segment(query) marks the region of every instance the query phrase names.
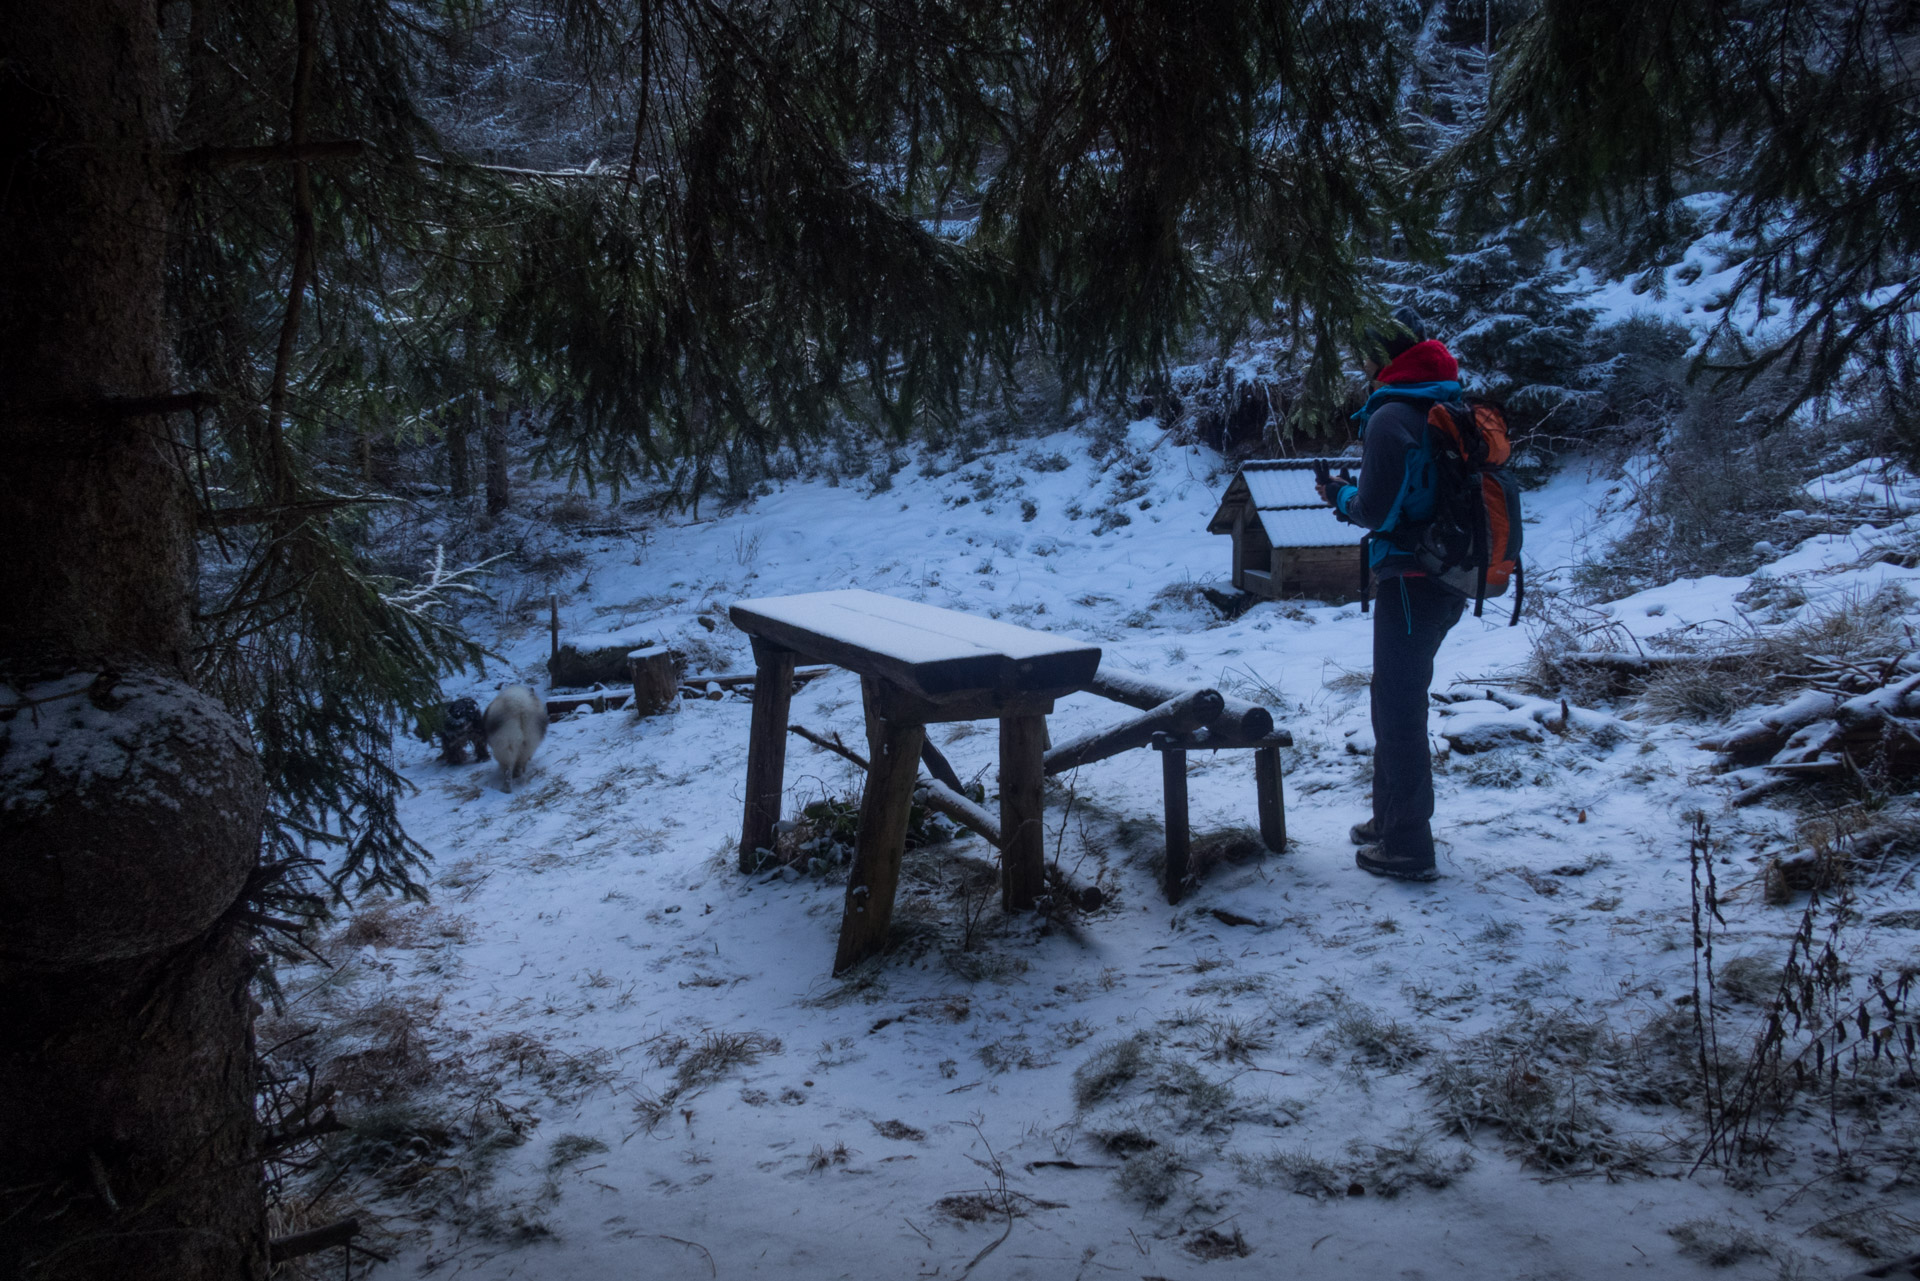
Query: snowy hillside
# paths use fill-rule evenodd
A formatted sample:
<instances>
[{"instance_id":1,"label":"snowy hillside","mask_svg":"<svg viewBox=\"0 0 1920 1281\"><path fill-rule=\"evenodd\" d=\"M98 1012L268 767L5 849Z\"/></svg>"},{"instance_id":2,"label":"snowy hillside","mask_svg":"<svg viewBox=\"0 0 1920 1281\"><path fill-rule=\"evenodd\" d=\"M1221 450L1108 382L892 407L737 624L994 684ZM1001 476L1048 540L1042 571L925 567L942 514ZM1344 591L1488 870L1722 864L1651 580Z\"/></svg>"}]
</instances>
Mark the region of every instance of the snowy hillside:
<instances>
[{"instance_id":1,"label":"snowy hillside","mask_svg":"<svg viewBox=\"0 0 1920 1281\"><path fill-rule=\"evenodd\" d=\"M752 669L725 609L740 598L856 585L1098 643L1106 665L1264 702L1297 744L1283 755L1291 848L1257 854L1251 757L1194 754L1190 782L1196 845L1217 860L1177 908L1159 894L1160 759L1140 750L1048 785L1048 858L1108 894L1099 910L1046 922L1000 915L986 845L973 836L908 851L895 953L841 981L829 977L845 871L736 873L749 703L743 695L684 701L666 716L579 713L554 724L527 783L510 796L492 766L448 766L409 741L407 829L433 852L431 904L366 908L321 946L330 962L285 974L288 1008L262 1026L263 1045L289 1038L343 1094L338 1197L383 1220L384 1274L501 1277L1582 1277L1616 1275L1844 1275L1920 1217L1910 1112L1785 1124L1774 1169L1738 1185L1692 1164L1699 1153L1688 813L1705 811L1724 922L1713 939L1719 972L1759 974L1781 962L1801 911L1765 902L1763 868L1802 841L1784 810L1733 809L1697 726L1511 697L1540 623L1509 629L1505 599L1459 625L1440 651L1435 731L1477 723L1492 750L1463 754L1437 736L1439 882L1380 882L1355 870L1346 828L1368 814L1370 621L1354 605L1260 604L1227 622L1198 589L1225 577L1229 541L1203 532L1230 472L1142 421L1099 460L1067 433L971 458L916 458L884 488L799 480L724 516L588 538L561 615L569 634L646 629L709 672ZM1786 619L1920 578L1873 547L1912 534L1920 493L1880 489L1881 518L1781 547L1766 611L1746 578L1679 581L1599 608L1619 643ZM1529 494L1528 563L1546 615L1569 617L1565 588L1623 526L1627 482L1576 464ZM1911 965L1919 914L1907 869L1896 862L1856 884L1855 970ZM544 611L501 608L486 639L510 664L451 697L544 678ZM837 670L794 696L793 723L862 743L858 681ZM788 808L859 794L854 767L795 738L787 756ZM991 723L930 730L961 775L995 786ZM1054 741L1118 720L1114 705L1080 694L1049 718ZM1757 1018L1755 981L1720 989L1729 1026ZM1806 499L1812 522L1862 482L1843 473Z\"/></svg>"}]
</instances>

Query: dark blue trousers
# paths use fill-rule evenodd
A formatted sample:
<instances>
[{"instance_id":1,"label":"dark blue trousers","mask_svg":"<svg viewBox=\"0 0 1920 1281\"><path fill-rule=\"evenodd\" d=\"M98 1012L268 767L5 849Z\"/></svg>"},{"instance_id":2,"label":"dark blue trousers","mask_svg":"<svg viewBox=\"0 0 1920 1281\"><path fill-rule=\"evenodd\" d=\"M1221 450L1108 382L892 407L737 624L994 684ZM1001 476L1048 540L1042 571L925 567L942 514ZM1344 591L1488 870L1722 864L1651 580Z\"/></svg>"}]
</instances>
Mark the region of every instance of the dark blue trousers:
<instances>
[{"instance_id":1,"label":"dark blue trousers","mask_svg":"<svg viewBox=\"0 0 1920 1281\"><path fill-rule=\"evenodd\" d=\"M1430 821L1435 808L1428 734L1429 693L1437 650L1448 631L1461 617L1466 601L1423 577L1401 577L1380 581L1374 612L1374 641L1371 710L1375 737L1373 811L1383 859L1431 866L1435 856Z\"/></svg>"}]
</instances>

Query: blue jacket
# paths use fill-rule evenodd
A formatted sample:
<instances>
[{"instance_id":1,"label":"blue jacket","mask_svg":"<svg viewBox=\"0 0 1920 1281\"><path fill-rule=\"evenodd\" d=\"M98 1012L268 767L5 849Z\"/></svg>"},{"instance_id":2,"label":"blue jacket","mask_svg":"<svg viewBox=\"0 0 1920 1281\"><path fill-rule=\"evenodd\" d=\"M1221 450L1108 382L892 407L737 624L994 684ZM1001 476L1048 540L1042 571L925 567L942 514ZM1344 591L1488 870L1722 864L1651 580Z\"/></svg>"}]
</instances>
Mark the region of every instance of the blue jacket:
<instances>
[{"instance_id":1,"label":"blue jacket","mask_svg":"<svg viewBox=\"0 0 1920 1281\"><path fill-rule=\"evenodd\" d=\"M1342 487L1335 504L1341 514L1367 529L1384 534L1431 519L1434 513L1434 462L1426 428L1427 414L1433 404L1459 400L1462 388L1456 380L1382 385L1355 416L1363 449L1360 484ZM1396 549L1388 538L1372 539L1368 558L1374 575L1382 580L1419 572L1411 556Z\"/></svg>"}]
</instances>

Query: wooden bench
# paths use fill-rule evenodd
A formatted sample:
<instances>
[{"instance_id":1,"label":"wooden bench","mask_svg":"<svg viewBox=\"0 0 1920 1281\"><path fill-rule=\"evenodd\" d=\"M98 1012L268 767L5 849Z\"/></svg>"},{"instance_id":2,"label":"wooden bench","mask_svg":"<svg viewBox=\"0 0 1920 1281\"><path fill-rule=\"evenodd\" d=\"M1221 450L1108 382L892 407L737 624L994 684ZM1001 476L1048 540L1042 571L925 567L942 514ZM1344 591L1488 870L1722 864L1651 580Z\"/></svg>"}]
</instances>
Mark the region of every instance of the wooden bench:
<instances>
[{"instance_id":1,"label":"wooden bench","mask_svg":"<svg viewBox=\"0 0 1920 1281\"><path fill-rule=\"evenodd\" d=\"M740 857L742 871L754 870L759 849L771 848L780 816L793 669L799 658L841 666L861 675L869 753L869 767L833 972L840 973L883 950L890 925L911 803L928 724L981 719L999 720L1003 908L1028 911L1045 889L1044 835L1041 820L1047 716L1055 699L1086 687L1100 665L1101 649L1029 629L857 589L738 601L730 610L731 620L751 637L756 665Z\"/></svg>"}]
</instances>

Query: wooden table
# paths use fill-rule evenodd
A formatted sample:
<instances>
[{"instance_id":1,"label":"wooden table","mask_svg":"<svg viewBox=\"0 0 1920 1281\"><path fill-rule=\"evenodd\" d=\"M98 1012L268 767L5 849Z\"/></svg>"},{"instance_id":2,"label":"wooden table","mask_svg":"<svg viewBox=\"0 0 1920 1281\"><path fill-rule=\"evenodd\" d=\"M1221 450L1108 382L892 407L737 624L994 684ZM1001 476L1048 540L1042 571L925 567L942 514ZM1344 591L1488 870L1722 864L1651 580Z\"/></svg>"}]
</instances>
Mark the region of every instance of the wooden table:
<instances>
[{"instance_id":1,"label":"wooden table","mask_svg":"<svg viewBox=\"0 0 1920 1281\"><path fill-rule=\"evenodd\" d=\"M834 969L837 974L882 951L889 930L913 792L927 724L992 718L999 720L1003 908L1029 910L1045 888L1044 837L1041 823L1045 719L1057 698L1086 687L1099 665L1101 649L1033 630L855 588L740 601L729 609L733 623L751 636L756 665L740 858L742 871L752 870L757 850L772 847L781 805L793 668L800 658L832 664L861 674L870 762Z\"/></svg>"}]
</instances>

